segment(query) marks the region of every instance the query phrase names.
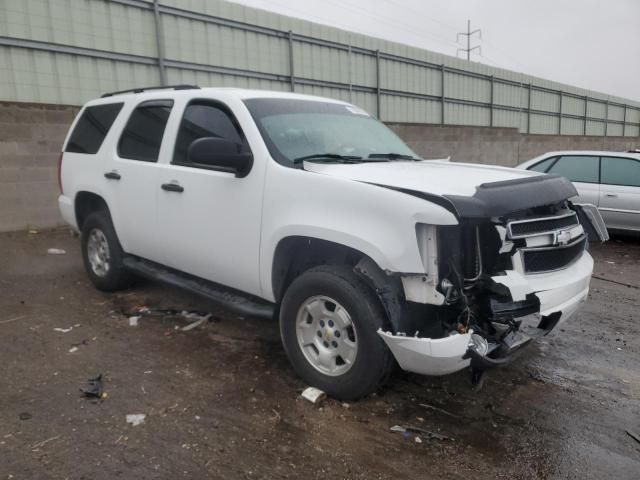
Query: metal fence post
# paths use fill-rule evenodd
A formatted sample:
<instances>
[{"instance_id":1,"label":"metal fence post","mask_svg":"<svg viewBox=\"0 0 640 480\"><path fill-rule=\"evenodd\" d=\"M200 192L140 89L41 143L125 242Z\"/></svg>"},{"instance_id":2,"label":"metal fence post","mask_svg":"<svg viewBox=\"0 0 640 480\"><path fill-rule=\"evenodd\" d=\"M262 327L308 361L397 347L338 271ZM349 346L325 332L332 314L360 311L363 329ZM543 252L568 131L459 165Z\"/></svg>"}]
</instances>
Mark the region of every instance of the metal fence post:
<instances>
[{"instance_id":1,"label":"metal fence post","mask_svg":"<svg viewBox=\"0 0 640 480\"><path fill-rule=\"evenodd\" d=\"M446 101L445 96L445 66L443 63L441 66L441 125L445 125L445 105Z\"/></svg>"},{"instance_id":2,"label":"metal fence post","mask_svg":"<svg viewBox=\"0 0 640 480\"><path fill-rule=\"evenodd\" d=\"M563 99L563 92L559 90L559 116L558 131L558 135L562 135L562 127Z\"/></svg>"},{"instance_id":3,"label":"metal fence post","mask_svg":"<svg viewBox=\"0 0 640 480\"><path fill-rule=\"evenodd\" d=\"M531 134L531 104L532 90L532 86L530 82L528 85L528 92L527 113L527 134Z\"/></svg>"},{"instance_id":4,"label":"metal fence post","mask_svg":"<svg viewBox=\"0 0 640 480\"><path fill-rule=\"evenodd\" d=\"M348 50L348 67L349 89L349 101L353 103L353 98L352 100L353 94L353 88L352 67L352 48L351 41L349 41Z\"/></svg>"},{"instance_id":5,"label":"metal fence post","mask_svg":"<svg viewBox=\"0 0 640 480\"><path fill-rule=\"evenodd\" d=\"M490 81L490 127L494 127L494 76L492 75L491 74Z\"/></svg>"},{"instance_id":6,"label":"metal fence post","mask_svg":"<svg viewBox=\"0 0 640 480\"><path fill-rule=\"evenodd\" d=\"M159 8L159 0L154 0L153 3L154 23L156 35L157 56L157 61L158 65L161 85L167 85L167 80L165 64L164 37Z\"/></svg>"},{"instance_id":7,"label":"metal fence post","mask_svg":"<svg viewBox=\"0 0 640 480\"><path fill-rule=\"evenodd\" d=\"M293 93L295 90L295 76L294 63L293 40L293 35L291 30L289 30L288 33L289 60L290 74L290 89Z\"/></svg>"},{"instance_id":8,"label":"metal fence post","mask_svg":"<svg viewBox=\"0 0 640 480\"><path fill-rule=\"evenodd\" d=\"M588 107L589 97L585 95L584 100L584 114L583 131L583 135L586 136L587 132L587 125L588 111Z\"/></svg>"},{"instance_id":9,"label":"metal fence post","mask_svg":"<svg viewBox=\"0 0 640 480\"><path fill-rule=\"evenodd\" d=\"M380 51L376 49L376 94L377 116L379 120L382 120L381 113L381 86L380 81L381 83L380 66Z\"/></svg>"}]
</instances>

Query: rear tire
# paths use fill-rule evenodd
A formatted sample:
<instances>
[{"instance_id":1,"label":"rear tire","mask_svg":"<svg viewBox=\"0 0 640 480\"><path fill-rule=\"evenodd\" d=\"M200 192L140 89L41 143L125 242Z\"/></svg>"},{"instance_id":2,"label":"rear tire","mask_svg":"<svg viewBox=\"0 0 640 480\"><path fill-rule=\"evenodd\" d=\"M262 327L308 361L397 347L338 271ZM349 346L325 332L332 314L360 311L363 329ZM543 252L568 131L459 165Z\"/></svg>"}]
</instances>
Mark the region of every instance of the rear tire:
<instances>
[{"instance_id":1,"label":"rear tire","mask_svg":"<svg viewBox=\"0 0 640 480\"><path fill-rule=\"evenodd\" d=\"M385 327L387 319L377 296L348 266L328 265L312 268L296 278L285 293L280 309L280 329L284 348L295 372L308 384L327 392L330 396L342 400L354 400L375 392L386 382L393 366L393 356L377 333L377 329Z\"/></svg>"},{"instance_id":2,"label":"rear tire","mask_svg":"<svg viewBox=\"0 0 640 480\"><path fill-rule=\"evenodd\" d=\"M131 284L132 275L124 266L122 261L124 255L111 221L109 213L105 211L91 213L82 224L81 240L82 254L85 268L91 281L97 289L109 292L124 289Z\"/></svg>"}]
</instances>

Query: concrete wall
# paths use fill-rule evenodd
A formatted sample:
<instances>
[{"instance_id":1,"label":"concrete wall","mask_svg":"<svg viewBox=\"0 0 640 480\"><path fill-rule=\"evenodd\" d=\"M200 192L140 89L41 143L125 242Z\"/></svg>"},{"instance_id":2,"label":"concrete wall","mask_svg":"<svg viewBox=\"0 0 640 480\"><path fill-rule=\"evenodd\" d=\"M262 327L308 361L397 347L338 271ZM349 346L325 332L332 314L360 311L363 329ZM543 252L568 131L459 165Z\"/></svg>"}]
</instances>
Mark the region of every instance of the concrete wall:
<instances>
[{"instance_id":1,"label":"concrete wall","mask_svg":"<svg viewBox=\"0 0 640 480\"><path fill-rule=\"evenodd\" d=\"M77 107L39 104L0 102L0 231L8 231L29 228L53 227L61 223L57 208L58 185L57 180L57 161L66 132L78 109Z\"/></svg>"},{"instance_id":2,"label":"concrete wall","mask_svg":"<svg viewBox=\"0 0 640 480\"><path fill-rule=\"evenodd\" d=\"M58 185L57 180L57 159L69 125L78 111L79 107L22 103L0 102L0 231L53 227L62 224L57 208ZM419 124L397 124L389 124L417 153L426 158L439 158L451 156L451 160L512 166L548 151L567 149L588 149L620 151L640 147L640 137L561 136L520 134L516 128L500 128Z\"/></svg>"},{"instance_id":3,"label":"concrete wall","mask_svg":"<svg viewBox=\"0 0 640 480\"><path fill-rule=\"evenodd\" d=\"M499 128L463 126L447 126L424 124L406 124L394 123L388 125L420 155L425 158L441 158L450 156L452 161L492 164L507 166L514 166L548 151L561 150L601 150L624 151L634 148L640 148L640 137L617 137L557 135L529 135L520 133L514 128Z\"/></svg>"}]
</instances>

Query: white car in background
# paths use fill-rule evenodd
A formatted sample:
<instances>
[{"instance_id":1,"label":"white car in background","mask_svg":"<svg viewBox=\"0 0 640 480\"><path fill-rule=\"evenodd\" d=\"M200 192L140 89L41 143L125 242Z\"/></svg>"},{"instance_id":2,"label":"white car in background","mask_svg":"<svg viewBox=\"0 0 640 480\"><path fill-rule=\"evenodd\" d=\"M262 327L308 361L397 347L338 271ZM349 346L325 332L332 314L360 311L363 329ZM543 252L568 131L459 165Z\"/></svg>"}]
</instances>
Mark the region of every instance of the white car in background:
<instances>
[{"instance_id":1,"label":"white car in background","mask_svg":"<svg viewBox=\"0 0 640 480\"><path fill-rule=\"evenodd\" d=\"M519 165L516 168L560 175L572 181L579 195L573 198L574 203L589 203L598 207L608 229L632 231L640 231L640 152L584 151L557 151L546 153Z\"/></svg>"}]
</instances>

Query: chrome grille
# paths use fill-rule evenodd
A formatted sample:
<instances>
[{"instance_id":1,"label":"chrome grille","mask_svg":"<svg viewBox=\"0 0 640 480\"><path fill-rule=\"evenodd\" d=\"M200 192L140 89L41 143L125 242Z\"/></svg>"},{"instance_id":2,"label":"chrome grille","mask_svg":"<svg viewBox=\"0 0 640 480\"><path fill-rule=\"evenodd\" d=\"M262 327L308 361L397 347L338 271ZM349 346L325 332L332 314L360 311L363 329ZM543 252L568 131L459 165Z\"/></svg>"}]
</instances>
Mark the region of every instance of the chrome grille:
<instances>
[{"instance_id":1,"label":"chrome grille","mask_svg":"<svg viewBox=\"0 0 640 480\"><path fill-rule=\"evenodd\" d=\"M570 229L580 224L574 211L561 216L543 217L509 222L508 226L509 238L514 239L523 238L531 236L546 234L550 234L562 229Z\"/></svg>"}]
</instances>

